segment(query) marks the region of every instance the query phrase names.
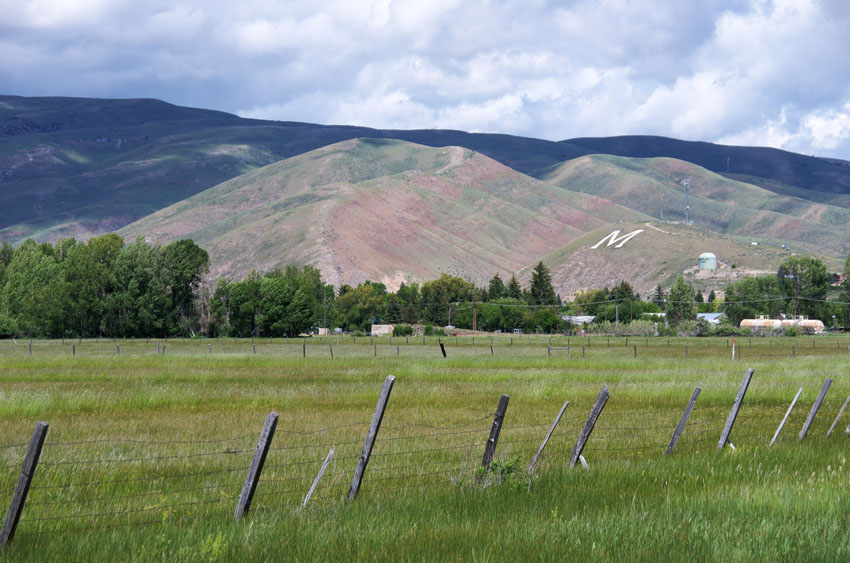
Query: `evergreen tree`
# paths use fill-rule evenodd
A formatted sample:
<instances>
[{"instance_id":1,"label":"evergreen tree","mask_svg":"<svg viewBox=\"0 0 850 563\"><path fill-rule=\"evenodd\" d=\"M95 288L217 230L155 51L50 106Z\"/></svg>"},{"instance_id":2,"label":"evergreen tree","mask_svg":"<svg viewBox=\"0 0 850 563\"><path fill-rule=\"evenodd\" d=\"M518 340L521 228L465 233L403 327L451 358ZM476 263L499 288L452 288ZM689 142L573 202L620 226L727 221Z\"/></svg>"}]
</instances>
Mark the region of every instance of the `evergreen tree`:
<instances>
[{"instance_id":1,"label":"evergreen tree","mask_svg":"<svg viewBox=\"0 0 850 563\"><path fill-rule=\"evenodd\" d=\"M535 267L532 273L531 285L529 290L531 303L537 305L557 305L557 298L552 283L551 275L547 266L541 260Z\"/></svg>"},{"instance_id":2,"label":"evergreen tree","mask_svg":"<svg viewBox=\"0 0 850 563\"><path fill-rule=\"evenodd\" d=\"M714 290L712 289L709 294L708 297L707 301L710 303L712 303L716 300L716 296Z\"/></svg>"},{"instance_id":3,"label":"evergreen tree","mask_svg":"<svg viewBox=\"0 0 850 563\"><path fill-rule=\"evenodd\" d=\"M704 303L705 301L702 292L698 290L698 291L695 292L694 301L697 303Z\"/></svg>"},{"instance_id":4,"label":"evergreen tree","mask_svg":"<svg viewBox=\"0 0 850 563\"><path fill-rule=\"evenodd\" d=\"M679 276L676 280L670 292L667 308L667 318L671 326L678 326L681 321L686 320L690 320L694 318L694 291L690 283L685 280L683 276Z\"/></svg>"},{"instance_id":5,"label":"evergreen tree","mask_svg":"<svg viewBox=\"0 0 850 563\"><path fill-rule=\"evenodd\" d=\"M517 300L522 299L522 290L520 285L514 274L508 284L505 293L506 297Z\"/></svg>"},{"instance_id":6,"label":"evergreen tree","mask_svg":"<svg viewBox=\"0 0 850 563\"><path fill-rule=\"evenodd\" d=\"M653 294L652 301L653 302L660 307L663 307L665 299L665 294L660 284L658 284Z\"/></svg>"},{"instance_id":7,"label":"evergreen tree","mask_svg":"<svg viewBox=\"0 0 850 563\"><path fill-rule=\"evenodd\" d=\"M487 295L489 300L494 300L502 298L505 294L505 287L503 282L497 272L489 282Z\"/></svg>"}]
</instances>

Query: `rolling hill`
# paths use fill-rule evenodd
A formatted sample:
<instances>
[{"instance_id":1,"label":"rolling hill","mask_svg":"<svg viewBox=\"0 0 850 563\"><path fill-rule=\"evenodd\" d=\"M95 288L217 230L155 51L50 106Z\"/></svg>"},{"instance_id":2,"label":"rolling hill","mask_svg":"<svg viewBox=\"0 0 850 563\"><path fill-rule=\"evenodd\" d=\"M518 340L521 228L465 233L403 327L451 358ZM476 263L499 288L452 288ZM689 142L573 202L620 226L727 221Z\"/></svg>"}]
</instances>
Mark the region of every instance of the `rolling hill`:
<instances>
[{"instance_id":1,"label":"rolling hill","mask_svg":"<svg viewBox=\"0 0 850 563\"><path fill-rule=\"evenodd\" d=\"M705 292L722 290L729 284L745 275L775 274L779 266L791 253L779 247L762 244L754 246L744 238L720 234L692 225L664 223L656 221L647 221L608 225L582 235L541 259L550 269L556 291L565 298L583 290L611 287L626 279L643 296L649 295L659 283L667 289L682 272L695 288ZM720 268L714 272L697 272L697 257L704 252L713 252L717 257ZM826 262L831 272L839 267L839 260L816 256ZM518 278L526 284L531 275L531 266L520 271ZM640 231L621 245L621 237ZM618 231L617 240L606 239L613 231Z\"/></svg>"},{"instance_id":2,"label":"rolling hill","mask_svg":"<svg viewBox=\"0 0 850 563\"><path fill-rule=\"evenodd\" d=\"M224 112L175 106L158 100L140 99L117 100L0 96L0 238L17 242L29 237L47 241L70 235L80 238L113 230L223 182L275 162L345 140L357 138L399 139L433 147L461 146L487 156L522 173L546 174L551 167L568 160L597 153L636 157L674 157L779 194L850 209L850 163L761 148L734 147L645 136L571 139L559 142L497 134L481 134L447 130L396 131L355 127L244 119Z\"/></svg>"},{"instance_id":3,"label":"rolling hill","mask_svg":"<svg viewBox=\"0 0 850 563\"><path fill-rule=\"evenodd\" d=\"M686 197L683 180L690 177L689 200L691 221L702 228L721 234L733 235L779 247L786 242L795 251L805 251L836 257L845 256L850 248L850 208L817 202L792 195L781 195L761 187L722 176L690 163L669 158L629 158L604 155L592 155L571 160L541 172L538 178L567 189L595 195L662 220L683 221Z\"/></svg>"},{"instance_id":4,"label":"rolling hill","mask_svg":"<svg viewBox=\"0 0 850 563\"><path fill-rule=\"evenodd\" d=\"M381 139L358 139L338 143L251 171L157 212L118 231L124 237L144 236L160 243L189 237L211 253L213 274L237 279L253 269L264 271L290 263L314 265L334 285L359 283L368 279L396 287L404 280L428 280L445 271L483 284L496 273L511 274L584 233L620 221L643 221L650 217L595 196L564 190L524 175L485 156L461 147L432 148L400 141Z\"/></svg>"}]
</instances>

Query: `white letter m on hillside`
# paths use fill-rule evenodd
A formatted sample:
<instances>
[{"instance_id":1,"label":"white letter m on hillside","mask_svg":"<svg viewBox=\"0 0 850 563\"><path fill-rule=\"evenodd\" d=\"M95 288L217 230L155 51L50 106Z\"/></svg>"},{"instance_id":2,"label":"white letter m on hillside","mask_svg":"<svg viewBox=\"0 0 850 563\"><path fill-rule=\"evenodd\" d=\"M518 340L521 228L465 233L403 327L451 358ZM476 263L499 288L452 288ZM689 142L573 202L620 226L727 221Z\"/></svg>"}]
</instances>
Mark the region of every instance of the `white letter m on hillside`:
<instances>
[{"instance_id":1,"label":"white letter m on hillside","mask_svg":"<svg viewBox=\"0 0 850 563\"><path fill-rule=\"evenodd\" d=\"M611 233L598 242L598 243L590 248L596 249L605 242L607 241L606 248L615 245L614 248L622 248L624 244L640 233L644 231L643 229L637 230L619 237L620 230L616 230Z\"/></svg>"}]
</instances>

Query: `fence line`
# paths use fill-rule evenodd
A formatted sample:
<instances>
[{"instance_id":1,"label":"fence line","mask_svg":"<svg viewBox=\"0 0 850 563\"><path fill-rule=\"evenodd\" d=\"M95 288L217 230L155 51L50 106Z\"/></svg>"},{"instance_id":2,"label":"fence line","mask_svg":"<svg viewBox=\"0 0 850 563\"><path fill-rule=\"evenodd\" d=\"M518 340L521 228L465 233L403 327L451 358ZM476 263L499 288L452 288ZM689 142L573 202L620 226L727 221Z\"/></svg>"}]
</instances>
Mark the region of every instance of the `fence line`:
<instances>
[{"instance_id":1,"label":"fence line","mask_svg":"<svg viewBox=\"0 0 850 563\"><path fill-rule=\"evenodd\" d=\"M133 463L133 471L144 471L144 475L113 479L72 479L59 483L38 484L46 475L39 471L26 504L29 514L20 519L22 533L35 535L111 529L115 527L180 522L183 515L189 521L196 519L190 507L211 507L233 502L238 498L238 477L247 470L247 463L236 467L215 467L201 471L163 471L173 460L191 468L194 459L208 460L213 464L254 451L246 448L165 455L135 455L125 458L48 459L51 448L83 449L102 444L126 444L142 446L184 446L232 442L254 438L254 433L219 439L150 440L126 438L107 438L45 443L47 460L39 464L60 474L47 479L88 472L113 471L102 467ZM582 435L585 443L573 450L577 457L587 455L587 462L610 462L656 454L661 458L687 398L683 397L681 406L629 411L616 411L616 396L601 395L608 408L595 407L588 418L589 402L572 403L571 409L579 414L561 418L557 429L551 422L511 424L511 413L499 422L500 440L492 444L493 455L533 454L544 434L561 444L540 461L564 460L568 439L579 433L581 421L587 418ZM375 437L371 465L363 469L361 493L374 495L390 491L456 482L464 475L479 475L489 469L475 470L476 449L492 443L485 438L493 411L483 416L453 425L441 426L411 422L381 429L390 436ZM345 430L366 426L366 421L311 430L287 429L285 433L302 436L331 434L334 430L341 439L327 438L318 443L270 445L263 475L256 474L255 514L278 509L283 502L299 506L319 464L327 458L304 454L318 448L345 448L353 453L332 458L336 470L324 474L323 481L317 482L311 502L342 501L353 467L345 467L346 462L362 458L352 448L363 441L351 439ZM708 452L719 435L724 443L755 440L765 446L786 406L759 405L757 412L751 409L744 384L735 402L734 418L725 416L728 406L710 405L693 408L683 426L676 453ZM113 522L125 518L160 511L170 516L166 519ZM90 520L94 525L42 528L42 522L75 522ZM27 445L23 443L0 446L5 452ZM789 422L797 424L803 415L800 411ZM156 498L157 504L137 500ZM721 423L732 418L735 427ZM12 487L0 491L4 495L16 489ZM20 467L19 461L3 467ZM442 477L458 475L444 482Z\"/></svg>"}]
</instances>

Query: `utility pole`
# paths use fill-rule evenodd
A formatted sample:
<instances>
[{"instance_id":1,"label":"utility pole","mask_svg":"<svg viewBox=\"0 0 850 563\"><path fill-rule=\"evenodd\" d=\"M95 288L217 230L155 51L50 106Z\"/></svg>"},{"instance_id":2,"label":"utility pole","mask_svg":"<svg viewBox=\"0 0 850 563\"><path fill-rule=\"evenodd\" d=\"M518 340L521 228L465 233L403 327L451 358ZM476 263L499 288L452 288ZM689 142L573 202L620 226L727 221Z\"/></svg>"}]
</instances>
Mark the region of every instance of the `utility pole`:
<instances>
[{"instance_id":1,"label":"utility pole","mask_svg":"<svg viewBox=\"0 0 850 563\"><path fill-rule=\"evenodd\" d=\"M326 291L323 287L323 321L322 326L323 328L327 328L326 319L326 298L327 296Z\"/></svg>"},{"instance_id":2,"label":"utility pole","mask_svg":"<svg viewBox=\"0 0 850 563\"><path fill-rule=\"evenodd\" d=\"M619 324L619 301L615 306L615 323Z\"/></svg>"},{"instance_id":3,"label":"utility pole","mask_svg":"<svg viewBox=\"0 0 850 563\"><path fill-rule=\"evenodd\" d=\"M472 327L473 331L477 331L477 291L473 290L473 318Z\"/></svg>"}]
</instances>

